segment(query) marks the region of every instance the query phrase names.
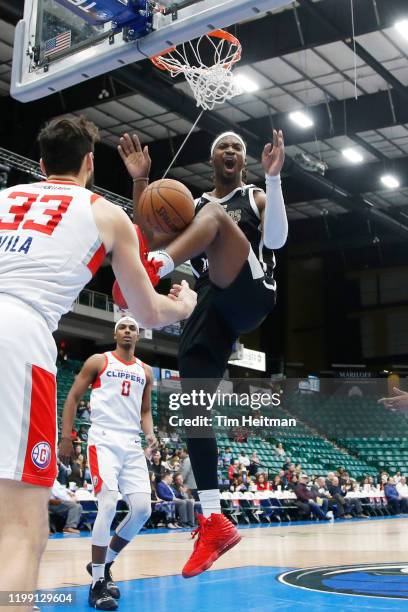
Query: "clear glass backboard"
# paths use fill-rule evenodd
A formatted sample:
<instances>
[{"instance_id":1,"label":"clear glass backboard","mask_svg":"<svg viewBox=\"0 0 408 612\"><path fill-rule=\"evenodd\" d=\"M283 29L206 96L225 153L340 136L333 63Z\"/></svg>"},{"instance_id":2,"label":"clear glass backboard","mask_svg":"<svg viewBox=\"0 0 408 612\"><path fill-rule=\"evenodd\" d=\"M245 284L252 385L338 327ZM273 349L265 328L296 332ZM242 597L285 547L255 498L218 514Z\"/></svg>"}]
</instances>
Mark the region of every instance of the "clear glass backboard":
<instances>
[{"instance_id":1,"label":"clear glass backboard","mask_svg":"<svg viewBox=\"0 0 408 612\"><path fill-rule=\"evenodd\" d=\"M152 56L168 48L193 39L209 31L229 26L236 23L291 4L291 0L162 0L155 2L148 0L25 0L24 19L17 24L14 44L11 95L17 99L24 102L41 98L88 79L108 72L120 67Z\"/></svg>"}]
</instances>

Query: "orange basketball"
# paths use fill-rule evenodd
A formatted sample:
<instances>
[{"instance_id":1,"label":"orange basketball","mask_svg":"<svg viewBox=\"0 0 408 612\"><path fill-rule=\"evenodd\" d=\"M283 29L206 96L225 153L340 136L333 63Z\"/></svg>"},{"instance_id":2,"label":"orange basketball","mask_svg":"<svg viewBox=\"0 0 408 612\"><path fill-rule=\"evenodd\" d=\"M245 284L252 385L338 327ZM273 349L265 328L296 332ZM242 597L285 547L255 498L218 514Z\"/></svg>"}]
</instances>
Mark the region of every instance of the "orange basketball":
<instances>
[{"instance_id":1,"label":"orange basketball","mask_svg":"<svg viewBox=\"0 0 408 612\"><path fill-rule=\"evenodd\" d=\"M152 229L158 232L172 234L180 232L193 220L195 211L194 200L192 195L188 188L178 181L170 179L161 179L150 184L143 192L139 200L139 213L145 223Z\"/></svg>"}]
</instances>

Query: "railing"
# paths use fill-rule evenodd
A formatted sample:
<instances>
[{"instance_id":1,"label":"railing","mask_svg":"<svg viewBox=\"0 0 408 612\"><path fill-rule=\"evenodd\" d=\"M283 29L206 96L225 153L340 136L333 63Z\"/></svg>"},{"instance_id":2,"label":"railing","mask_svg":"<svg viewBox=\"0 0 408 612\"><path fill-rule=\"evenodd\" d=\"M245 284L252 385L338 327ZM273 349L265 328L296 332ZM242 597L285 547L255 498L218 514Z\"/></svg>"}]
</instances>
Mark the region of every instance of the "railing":
<instances>
[{"instance_id":1,"label":"railing","mask_svg":"<svg viewBox=\"0 0 408 612\"><path fill-rule=\"evenodd\" d=\"M114 309L112 300L107 294L96 292L91 290L85 289L80 293L78 297L75 301L76 304L82 305L113 313Z\"/></svg>"}]
</instances>

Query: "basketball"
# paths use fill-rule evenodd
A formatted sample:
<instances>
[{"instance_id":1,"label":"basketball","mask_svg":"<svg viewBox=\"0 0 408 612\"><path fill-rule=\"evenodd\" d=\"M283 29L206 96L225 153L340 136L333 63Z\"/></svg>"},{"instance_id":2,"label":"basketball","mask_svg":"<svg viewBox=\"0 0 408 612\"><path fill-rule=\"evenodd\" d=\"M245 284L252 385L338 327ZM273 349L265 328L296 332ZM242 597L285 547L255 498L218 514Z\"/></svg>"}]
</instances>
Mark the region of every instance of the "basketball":
<instances>
[{"instance_id":1,"label":"basketball","mask_svg":"<svg viewBox=\"0 0 408 612\"><path fill-rule=\"evenodd\" d=\"M158 232L169 234L178 233L193 221L195 209L193 196L187 187L178 181L170 179L163 179L151 183L144 191L139 200L139 214L150 228Z\"/></svg>"}]
</instances>

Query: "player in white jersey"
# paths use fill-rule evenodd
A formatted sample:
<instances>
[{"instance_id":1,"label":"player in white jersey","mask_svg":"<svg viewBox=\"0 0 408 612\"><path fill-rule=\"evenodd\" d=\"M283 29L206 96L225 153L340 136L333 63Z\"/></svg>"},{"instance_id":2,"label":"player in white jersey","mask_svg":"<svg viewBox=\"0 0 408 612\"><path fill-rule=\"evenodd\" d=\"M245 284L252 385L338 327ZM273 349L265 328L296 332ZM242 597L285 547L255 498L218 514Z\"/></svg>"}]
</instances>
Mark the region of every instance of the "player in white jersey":
<instances>
[{"instance_id":1,"label":"player in white jersey","mask_svg":"<svg viewBox=\"0 0 408 612\"><path fill-rule=\"evenodd\" d=\"M116 323L115 330L116 347L114 351L91 356L84 364L68 395L64 406L62 424L62 436L59 448L59 455L66 464L73 455L73 447L70 437L78 405L88 387L92 385L91 402L91 426L88 433L88 457L95 494L98 500L98 514L94 525L92 537L92 561L87 568L93 579L89 594L89 603L97 609L112 610L118 608L115 600L120 598L119 588L112 582L111 565L119 553L139 531L151 514L150 484L145 455L142 449L140 435L142 430L148 443L148 453L156 447L151 410L151 391L153 380L151 368L134 357L135 346L138 339L138 324L133 318L125 316ZM117 528L114 536L110 539L110 528L116 512L118 489L129 506L129 513Z\"/></svg>"},{"instance_id":2,"label":"player in white jersey","mask_svg":"<svg viewBox=\"0 0 408 612\"><path fill-rule=\"evenodd\" d=\"M83 286L92 278L107 253L111 253L113 270L118 278L130 308L137 320L149 328L184 319L194 309L196 297L187 285L179 286L176 300L155 292L139 257L137 236L131 223L124 211L88 190L94 168L93 153L98 134L95 126L83 118L61 118L53 121L43 129L39 137L42 170L48 179L38 183L13 186L0 192L0 396L1 416L0 439L0 499L8 503L0 503L0 558L7 559L0 576L0 591L33 591L36 587L39 564L48 536L48 501L56 473L56 388L55 375L56 348L52 335L62 314L68 311ZM31 610L32 605L21 607L23 612Z\"/></svg>"}]
</instances>

